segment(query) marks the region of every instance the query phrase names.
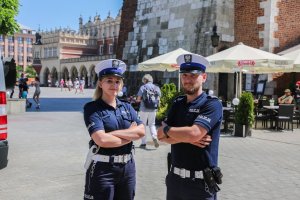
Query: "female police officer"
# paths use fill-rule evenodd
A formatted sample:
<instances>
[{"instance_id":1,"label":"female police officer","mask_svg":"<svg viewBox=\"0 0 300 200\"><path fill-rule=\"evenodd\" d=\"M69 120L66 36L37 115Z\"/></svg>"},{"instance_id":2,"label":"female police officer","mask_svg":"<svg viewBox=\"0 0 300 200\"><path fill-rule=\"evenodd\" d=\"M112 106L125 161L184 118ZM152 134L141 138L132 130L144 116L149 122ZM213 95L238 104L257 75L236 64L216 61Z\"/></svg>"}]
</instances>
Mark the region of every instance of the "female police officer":
<instances>
[{"instance_id":1,"label":"female police officer","mask_svg":"<svg viewBox=\"0 0 300 200\"><path fill-rule=\"evenodd\" d=\"M122 88L123 83L122 76L126 69L125 63L119 60L112 59L102 61L96 65L95 70L99 78L96 90L94 94L94 101L87 103L84 107L84 119L93 143L98 147L96 153L92 155L91 162L86 173L86 178L84 199L105 200L129 200L134 199L135 191L135 164L131 153L133 145L131 141L140 139L145 133L145 129L142 123L137 117L135 110L128 103L122 102L116 98L118 93Z\"/></svg>"}]
</instances>

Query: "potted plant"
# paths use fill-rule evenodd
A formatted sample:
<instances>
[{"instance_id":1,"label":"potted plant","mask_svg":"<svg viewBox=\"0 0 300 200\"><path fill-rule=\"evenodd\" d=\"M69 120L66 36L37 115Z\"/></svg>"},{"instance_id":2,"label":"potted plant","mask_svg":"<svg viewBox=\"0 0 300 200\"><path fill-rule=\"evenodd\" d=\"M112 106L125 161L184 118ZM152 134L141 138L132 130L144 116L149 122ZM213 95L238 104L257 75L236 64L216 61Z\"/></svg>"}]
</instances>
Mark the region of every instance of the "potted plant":
<instances>
[{"instance_id":1,"label":"potted plant","mask_svg":"<svg viewBox=\"0 0 300 200\"><path fill-rule=\"evenodd\" d=\"M255 117L254 116L254 100L252 94L249 92L243 92L240 98L240 101L235 112L235 136L242 137L251 136L251 129L254 122Z\"/></svg>"},{"instance_id":2,"label":"potted plant","mask_svg":"<svg viewBox=\"0 0 300 200\"><path fill-rule=\"evenodd\" d=\"M169 83L171 84L164 84L161 89L161 94L160 103L156 117L156 124L159 124L166 118L168 111L170 108L175 98L179 95L180 95L180 92L177 91L176 86L174 83Z\"/></svg>"}]
</instances>

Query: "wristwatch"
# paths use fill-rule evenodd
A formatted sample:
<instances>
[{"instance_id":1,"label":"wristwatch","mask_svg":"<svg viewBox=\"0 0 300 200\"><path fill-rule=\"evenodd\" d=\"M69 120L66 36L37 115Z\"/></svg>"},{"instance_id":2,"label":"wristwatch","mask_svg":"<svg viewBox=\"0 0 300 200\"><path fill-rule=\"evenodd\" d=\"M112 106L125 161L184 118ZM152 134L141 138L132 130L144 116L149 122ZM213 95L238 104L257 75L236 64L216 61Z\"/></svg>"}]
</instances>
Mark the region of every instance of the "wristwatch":
<instances>
[{"instance_id":1,"label":"wristwatch","mask_svg":"<svg viewBox=\"0 0 300 200\"><path fill-rule=\"evenodd\" d=\"M167 134L171 127L167 125L167 127L166 125L163 129L163 132L167 139L168 137L169 139L169 135Z\"/></svg>"}]
</instances>

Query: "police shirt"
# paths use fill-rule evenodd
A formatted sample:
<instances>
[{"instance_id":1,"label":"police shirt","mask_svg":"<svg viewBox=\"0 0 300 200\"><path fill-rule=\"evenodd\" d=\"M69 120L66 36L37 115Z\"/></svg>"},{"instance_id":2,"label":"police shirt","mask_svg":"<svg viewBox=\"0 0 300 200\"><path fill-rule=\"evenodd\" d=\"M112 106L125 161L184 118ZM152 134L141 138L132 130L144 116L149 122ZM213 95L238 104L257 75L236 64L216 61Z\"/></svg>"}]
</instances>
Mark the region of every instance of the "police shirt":
<instances>
[{"instance_id":1,"label":"police shirt","mask_svg":"<svg viewBox=\"0 0 300 200\"><path fill-rule=\"evenodd\" d=\"M109 105L101 99L87 103L84 107L84 120L90 135L95 132L99 130L104 130L108 135L111 131L123 129L128 129L132 122L136 122L138 126L143 123L137 117L136 111L132 107L129 103L123 102L116 98L117 103L116 108ZM110 148L104 148L100 147L98 154L109 155L114 155L129 154L132 149L132 142L129 143L120 147Z\"/></svg>"},{"instance_id":2,"label":"police shirt","mask_svg":"<svg viewBox=\"0 0 300 200\"><path fill-rule=\"evenodd\" d=\"M187 143L179 143L171 145L172 161L172 165L175 167L183 168L191 170L202 170L209 166L217 166L218 152L219 139L220 133L220 128L222 120L222 106L218 98L209 96L206 93L202 92L203 93L191 102L187 103L187 96L181 96L176 99L175 100L168 114L167 120L166 122L169 126L176 127L192 126L194 124L199 125L207 130L207 134L211 136L212 140L209 146L205 148L201 148L191 144Z\"/></svg>"}]
</instances>

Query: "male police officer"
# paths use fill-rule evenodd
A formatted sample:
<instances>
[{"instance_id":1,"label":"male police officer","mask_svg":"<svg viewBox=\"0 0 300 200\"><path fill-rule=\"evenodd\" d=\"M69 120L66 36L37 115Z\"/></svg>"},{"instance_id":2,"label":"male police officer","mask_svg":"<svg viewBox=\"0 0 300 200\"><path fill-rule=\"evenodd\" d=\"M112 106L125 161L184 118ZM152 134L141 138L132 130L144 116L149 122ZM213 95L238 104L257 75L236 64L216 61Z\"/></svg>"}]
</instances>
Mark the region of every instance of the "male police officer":
<instances>
[{"instance_id":1,"label":"male police officer","mask_svg":"<svg viewBox=\"0 0 300 200\"><path fill-rule=\"evenodd\" d=\"M206 81L207 75L205 71L209 63L204 57L196 54L186 54L178 57L176 62L180 65L181 81L185 95L176 98L168 114L167 120L158 130L158 138L162 141L171 144L171 167L166 178L167 192L167 200L211 200L216 199L216 193L219 189L216 183L221 183L221 175L220 171L213 171L217 166L218 148L220 132L220 127L222 119L222 105L216 97L208 96L202 89L202 84ZM205 137L211 136L212 140L210 144L205 144Z\"/></svg>"}]
</instances>

